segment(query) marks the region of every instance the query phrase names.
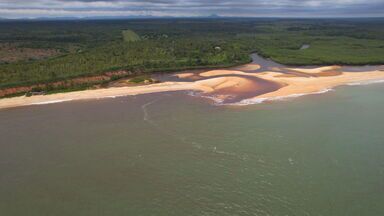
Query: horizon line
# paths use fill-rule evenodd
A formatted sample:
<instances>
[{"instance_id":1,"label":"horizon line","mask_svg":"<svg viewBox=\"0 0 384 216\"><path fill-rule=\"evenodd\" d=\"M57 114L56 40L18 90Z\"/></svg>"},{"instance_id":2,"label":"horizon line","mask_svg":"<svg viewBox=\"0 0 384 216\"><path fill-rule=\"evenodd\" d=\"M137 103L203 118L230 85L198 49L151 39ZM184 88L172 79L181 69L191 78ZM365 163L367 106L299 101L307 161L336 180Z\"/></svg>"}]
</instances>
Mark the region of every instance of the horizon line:
<instances>
[{"instance_id":1,"label":"horizon line","mask_svg":"<svg viewBox=\"0 0 384 216\"><path fill-rule=\"evenodd\" d=\"M358 17L348 16L320 16L316 17L302 16L243 16L222 16L218 15L198 16L159 16L144 15L140 16L89 16L81 17L73 16L43 17L45 16L37 17L26 17L14 18L0 17L0 20L10 20L8 21L17 20L24 20L28 21L37 20L55 20L59 21L61 20L65 21L70 19L71 20L110 20L117 19L115 20L128 19L197 19L201 18L220 19L379 19L384 18L384 16L362 16Z\"/></svg>"}]
</instances>

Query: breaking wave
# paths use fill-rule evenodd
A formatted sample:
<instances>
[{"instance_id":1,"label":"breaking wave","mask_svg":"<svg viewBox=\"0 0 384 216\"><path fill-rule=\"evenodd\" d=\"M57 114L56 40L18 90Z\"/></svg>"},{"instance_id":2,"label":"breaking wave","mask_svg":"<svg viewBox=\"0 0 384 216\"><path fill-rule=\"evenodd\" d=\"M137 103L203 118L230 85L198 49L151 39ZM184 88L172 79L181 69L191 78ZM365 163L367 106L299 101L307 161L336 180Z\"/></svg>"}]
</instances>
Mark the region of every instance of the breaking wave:
<instances>
[{"instance_id":1,"label":"breaking wave","mask_svg":"<svg viewBox=\"0 0 384 216\"><path fill-rule=\"evenodd\" d=\"M227 104L222 104L225 105L233 105L242 106L256 104L260 104L269 101L282 101L290 99L308 95L321 94L331 91L333 91L333 89L325 89L317 92L307 93L297 94L293 94L285 96L270 97L262 98L257 98L245 99L239 102L235 103Z\"/></svg>"},{"instance_id":2,"label":"breaking wave","mask_svg":"<svg viewBox=\"0 0 384 216\"><path fill-rule=\"evenodd\" d=\"M349 86L354 86L367 85L371 84L384 83L384 79L380 79L378 80L373 80L367 81L357 82L346 84Z\"/></svg>"},{"instance_id":3,"label":"breaking wave","mask_svg":"<svg viewBox=\"0 0 384 216\"><path fill-rule=\"evenodd\" d=\"M59 103L71 101L74 99L64 99L62 100L55 100L40 102L34 103L29 104L31 105L43 105L50 104Z\"/></svg>"},{"instance_id":4,"label":"breaking wave","mask_svg":"<svg viewBox=\"0 0 384 216\"><path fill-rule=\"evenodd\" d=\"M331 91L333 91L333 89L328 89L328 88L323 90L315 92L310 93L294 94L289 95L285 96L270 97L260 98L251 98L242 100L238 102L232 103L225 103L223 99L218 98L214 96L210 96L202 95L201 93L192 91L187 93L189 94L188 95L196 97L200 97L209 99L213 101L215 105L220 106L245 106L250 105L259 104L270 101L282 101L290 99L308 95L322 94Z\"/></svg>"},{"instance_id":5,"label":"breaking wave","mask_svg":"<svg viewBox=\"0 0 384 216\"><path fill-rule=\"evenodd\" d=\"M215 105L216 104L221 104L225 101L224 100L214 96L211 96L203 95L203 93L195 91L188 91L187 93L189 96L198 97L209 99L213 101Z\"/></svg>"}]
</instances>

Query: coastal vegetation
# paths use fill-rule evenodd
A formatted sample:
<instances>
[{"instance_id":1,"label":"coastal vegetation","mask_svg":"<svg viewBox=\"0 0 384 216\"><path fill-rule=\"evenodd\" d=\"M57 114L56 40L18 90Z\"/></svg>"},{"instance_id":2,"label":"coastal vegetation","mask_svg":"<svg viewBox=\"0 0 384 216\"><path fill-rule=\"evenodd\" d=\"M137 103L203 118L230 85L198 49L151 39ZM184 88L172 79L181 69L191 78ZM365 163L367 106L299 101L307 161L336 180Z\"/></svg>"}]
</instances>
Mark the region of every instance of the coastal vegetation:
<instances>
[{"instance_id":1,"label":"coastal vegetation","mask_svg":"<svg viewBox=\"0 0 384 216\"><path fill-rule=\"evenodd\" d=\"M292 65L317 65L340 64L351 65L384 64L384 19L260 19L221 18L217 19L167 19L72 21L0 21L0 89L41 84L45 84L53 91L58 88L79 88L76 86L90 86L128 76L133 76L159 72L175 71L186 69L227 67L246 63L250 61L249 53L254 52L283 64ZM75 82L70 85L48 85L53 82L61 82L89 76L101 76L114 71L125 71L105 79L82 79L86 82ZM308 45L308 49L300 49L304 44ZM11 48L12 52L5 52Z\"/></svg>"}]
</instances>

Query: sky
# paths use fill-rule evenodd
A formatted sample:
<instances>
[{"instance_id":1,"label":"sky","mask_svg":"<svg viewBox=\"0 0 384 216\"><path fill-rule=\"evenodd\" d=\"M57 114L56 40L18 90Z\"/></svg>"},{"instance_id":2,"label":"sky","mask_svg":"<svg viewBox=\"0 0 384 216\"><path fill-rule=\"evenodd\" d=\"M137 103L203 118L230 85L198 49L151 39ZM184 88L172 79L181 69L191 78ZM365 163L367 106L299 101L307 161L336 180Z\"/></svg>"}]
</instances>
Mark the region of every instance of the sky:
<instances>
[{"instance_id":1,"label":"sky","mask_svg":"<svg viewBox=\"0 0 384 216\"><path fill-rule=\"evenodd\" d=\"M164 16L183 17L208 16L214 14L221 16L236 17L380 17L384 16L384 0L0 0L0 17L5 18L25 18L48 17L90 17L133 16L153 16L160 17Z\"/></svg>"}]
</instances>

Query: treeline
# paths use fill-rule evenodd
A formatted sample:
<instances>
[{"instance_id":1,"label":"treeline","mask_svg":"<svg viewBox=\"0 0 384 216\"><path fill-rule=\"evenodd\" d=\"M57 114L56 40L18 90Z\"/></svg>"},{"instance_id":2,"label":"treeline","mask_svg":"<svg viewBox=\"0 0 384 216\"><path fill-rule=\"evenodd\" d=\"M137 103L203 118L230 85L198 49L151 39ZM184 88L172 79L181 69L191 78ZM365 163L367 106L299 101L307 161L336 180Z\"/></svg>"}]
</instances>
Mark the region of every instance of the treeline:
<instances>
[{"instance_id":1,"label":"treeline","mask_svg":"<svg viewBox=\"0 0 384 216\"><path fill-rule=\"evenodd\" d=\"M118 70L125 70L137 73L143 73L157 71L174 71L178 69L207 67L218 66L227 66L249 62L248 53L230 43L226 43L222 41L195 38L193 39L172 39L148 40L133 42L111 42L99 47L79 53L75 53L46 60L30 62L24 62L2 65L0 67L0 88L22 85L34 84L40 82L55 81L79 76L94 75L100 74L104 72Z\"/></svg>"},{"instance_id":2,"label":"treeline","mask_svg":"<svg viewBox=\"0 0 384 216\"><path fill-rule=\"evenodd\" d=\"M222 67L242 64L250 60L249 56L250 52L257 52L282 64L297 65L311 65L344 64L356 65L365 64L384 64L384 19L335 19L331 20L323 19L319 20L305 19L234 19L224 18L222 19L155 19L133 20L83 21L16 21L0 22L0 43L14 44L21 48L25 47L34 48L57 49L62 51L62 55L42 60L17 62L0 64L0 88L56 81L82 76L97 75L108 71L123 70L131 71L137 74L158 71L171 71L189 68L216 67ZM299 48L305 43L311 46L303 51ZM136 34L140 37L139 41L130 39Z\"/></svg>"}]
</instances>

